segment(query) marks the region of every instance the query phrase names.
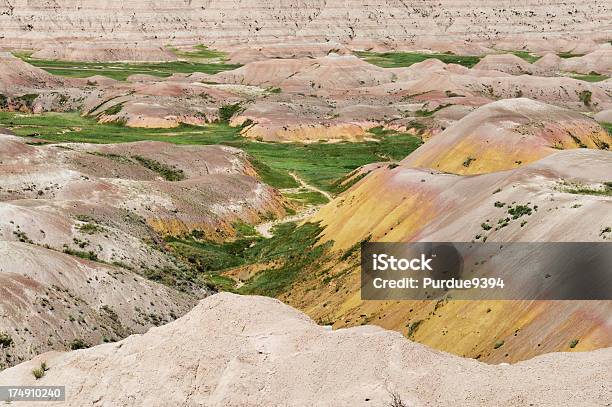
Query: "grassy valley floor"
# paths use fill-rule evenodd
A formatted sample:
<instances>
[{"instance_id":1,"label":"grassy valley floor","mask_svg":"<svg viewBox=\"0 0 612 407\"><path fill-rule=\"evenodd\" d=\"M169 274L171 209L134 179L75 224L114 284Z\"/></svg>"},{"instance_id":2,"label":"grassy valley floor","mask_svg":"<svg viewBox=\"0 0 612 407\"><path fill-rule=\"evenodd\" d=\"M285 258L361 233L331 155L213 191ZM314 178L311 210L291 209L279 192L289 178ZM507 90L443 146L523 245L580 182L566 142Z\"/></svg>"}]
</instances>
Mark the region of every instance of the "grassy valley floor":
<instances>
[{"instance_id":1,"label":"grassy valley floor","mask_svg":"<svg viewBox=\"0 0 612 407\"><path fill-rule=\"evenodd\" d=\"M366 164L374 162L401 160L421 145L421 140L415 136L378 128L372 130L372 137L377 141L330 143L323 142L307 144L287 143L270 143L247 140L239 135L241 128L235 128L223 123L217 123L204 126L191 126L185 125L172 129L156 129L132 128L113 123L101 124L92 118L84 117L77 113L47 113L40 115L0 112L0 126L8 129L20 136L31 137L49 142L62 143L120 143L150 140L167 142L184 145L204 145L221 144L239 148L247 152L254 158L253 163L263 181L277 188L296 188L300 186L289 173L294 172L307 182L325 191L334 192L337 188L337 182L352 171Z\"/></svg>"}]
</instances>

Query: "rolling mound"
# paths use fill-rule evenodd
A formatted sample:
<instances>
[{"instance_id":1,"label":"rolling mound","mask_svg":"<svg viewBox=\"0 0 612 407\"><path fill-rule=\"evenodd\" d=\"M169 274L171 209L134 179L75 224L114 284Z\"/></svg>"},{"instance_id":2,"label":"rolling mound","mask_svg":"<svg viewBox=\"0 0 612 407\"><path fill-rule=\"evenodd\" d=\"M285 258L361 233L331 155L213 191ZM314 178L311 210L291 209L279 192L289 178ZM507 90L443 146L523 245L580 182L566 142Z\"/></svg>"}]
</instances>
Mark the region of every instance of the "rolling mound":
<instances>
[{"instance_id":1,"label":"rolling mound","mask_svg":"<svg viewBox=\"0 0 612 407\"><path fill-rule=\"evenodd\" d=\"M65 83L61 78L56 77L41 69L33 66L25 62L9 53L4 52L0 52L0 65L2 68L0 71L0 93L4 94L17 93L26 89L41 88L45 88L49 86L60 86Z\"/></svg>"},{"instance_id":2,"label":"rolling mound","mask_svg":"<svg viewBox=\"0 0 612 407\"><path fill-rule=\"evenodd\" d=\"M518 406L529 404L547 406L566 404L587 406L602 404L609 397L611 376L608 367L612 359L610 349L580 354L551 354L510 366L492 366L442 353L409 341L398 334L373 327L366 327L329 331L309 320L306 316L275 300L259 297L243 297L230 294L218 294L204 300L188 315L170 324L120 342L71 353L50 353L0 373L0 385L45 385L67 383L67 406L99 405L146 406L186 405L237 406L289 405L296 406L376 406L390 404L394 395L407 405ZM31 372L44 361L48 367L45 376L36 381Z\"/></svg>"},{"instance_id":3,"label":"rolling mound","mask_svg":"<svg viewBox=\"0 0 612 407\"><path fill-rule=\"evenodd\" d=\"M439 171L468 175L506 170L536 161L561 149L583 148L608 149L612 146L612 137L595 121L575 112L524 98L498 101L488 104L467 115L424 145L404 160L402 164L411 167L430 168Z\"/></svg>"},{"instance_id":4,"label":"rolling mound","mask_svg":"<svg viewBox=\"0 0 612 407\"><path fill-rule=\"evenodd\" d=\"M537 66L531 64L518 56L511 54L502 54L500 55L488 55L481 59L474 67L474 69L483 70L499 71L515 75L525 74L543 76L546 72Z\"/></svg>"},{"instance_id":5,"label":"rolling mound","mask_svg":"<svg viewBox=\"0 0 612 407\"><path fill-rule=\"evenodd\" d=\"M532 242L549 241L604 242L612 238L607 231L612 225L612 199L603 193L612 172L612 152L582 149L574 149L554 153L536 162L515 169L473 176L447 174L431 170L384 164L370 167L366 177L322 209L312 220L323 225L323 242L332 240L339 257L326 272L309 274L280 299L303 310L317 320L333 322L336 327L360 325L370 323L401 331L415 340L436 348L490 362L518 361L543 353L570 349L568 344L578 337L580 341L577 351L611 346L610 321L611 301L532 302L528 301L361 301L360 296L359 263L351 248L363 240L397 242L424 241L456 241ZM526 214L515 219L508 214L517 206L527 207ZM492 348L495 341L506 341L500 349Z\"/></svg>"},{"instance_id":6,"label":"rolling mound","mask_svg":"<svg viewBox=\"0 0 612 407\"><path fill-rule=\"evenodd\" d=\"M25 140L12 136L1 136L0 142L17 154L7 154L1 165L0 196L4 202L13 204L11 211L17 208L54 213L61 217L86 216L95 219L99 214L102 224L121 231L142 229L132 224L145 223L158 233L167 234L189 233L195 229L214 239L232 233L232 223L239 220L254 222L271 214L283 214L283 200L278 192L260 182L245 153L232 147L210 146L180 146L158 142L143 142L115 145L94 145L80 144L28 146ZM61 245L73 239L71 228L67 227L63 239L56 235L43 243ZM133 244L111 244L115 236L102 246L116 247L120 254ZM45 237L35 229L41 225L31 222L32 239L36 236ZM99 253L110 262L114 260L111 252ZM154 261L154 257L146 260L150 253L135 263ZM75 223L67 219L68 225Z\"/></svg>"}]
</instances>

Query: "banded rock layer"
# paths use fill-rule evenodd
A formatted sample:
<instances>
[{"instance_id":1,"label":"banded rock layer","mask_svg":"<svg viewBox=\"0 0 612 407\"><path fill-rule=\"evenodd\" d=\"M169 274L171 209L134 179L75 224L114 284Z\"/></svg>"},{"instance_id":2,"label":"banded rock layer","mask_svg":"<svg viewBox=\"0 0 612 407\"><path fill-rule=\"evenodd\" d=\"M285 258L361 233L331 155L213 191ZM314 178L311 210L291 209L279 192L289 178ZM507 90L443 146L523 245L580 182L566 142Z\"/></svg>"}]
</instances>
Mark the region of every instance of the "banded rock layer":
<instances>
[{"instance_id":1,"label":"banded rock layer","mask_svg":"<svg viewBox=\"0 0 612 407\"><path fill-rule=\"evenodd\" d=\"M250 0L135 1L129 2L114 0L103 2L91 0L74 0L57 2L22 0L1 0L0 5L0 43L10 46L33 44L40 46L39 41L66 41L86 39L115 40L145 39L162 41L231 43L236 41L281 42L291 39L316 42L337 41L344 44L395 43L402 45L427 45L454 47L440 44L458 41L454 46L474 50L478 48L462 41L495 41L502 45L515 44L511 48L520 48L526 41L533 48L543 48L583 52L594 47L593 39L602 42L610 38L611 10L608 2L596 0L562 2L553 5L532 0L519 4L511 1L483 0L476 4L457 1L345 0L341 1L309 0L292 1L272 0L261 2Z\"/></svg>"}]
</instances>

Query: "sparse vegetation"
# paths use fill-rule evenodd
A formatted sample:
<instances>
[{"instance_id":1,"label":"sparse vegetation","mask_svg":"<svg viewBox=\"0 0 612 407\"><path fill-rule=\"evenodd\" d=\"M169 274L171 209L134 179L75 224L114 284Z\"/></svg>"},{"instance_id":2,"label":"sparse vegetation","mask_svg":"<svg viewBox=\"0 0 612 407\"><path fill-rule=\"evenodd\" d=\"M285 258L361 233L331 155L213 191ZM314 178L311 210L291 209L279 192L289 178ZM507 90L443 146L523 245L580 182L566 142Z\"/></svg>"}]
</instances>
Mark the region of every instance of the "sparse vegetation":
<instances>
[{"instance_id":1,"label":"sparse vegetation","mask_svg":"<svg viewBox=\"0 0 612 407\"><path fill-rule=\"evenodd\" d=\"M185 175L183 170L165 164L142 156L136 155L132 157L143 166L157 173L161 176L168 181L180 181L185 179Z\"/></svg>"},{"instance_id":2,"label":"sparse vegetation","mask_svg":"<svg viewBox=\"0 0 612 407\"><path fill-rule=\"evenodd\" d=\"M496 341L493 347L495 348L493 349L497 349L503 346L505 342L504 340L499 340L497 341Z\"/></svg>"},{"instance_id":3,"label":"sparse vegetation","mask_svg":"<svg viewBox=\"0 0 612 407\"><path fill-rule=\"evenodd\" d=\"M606 196L612 196L612 181L601 183L601 186L588 186L576 183L563 182L559 188L561 191L573 194L585 195Z\"/></svg>"},{"instance_id":4,"label":"sparse vegetation","mask_svg":"<svg viewBox=\"0 0 612 407\"><path fill-rule=\"evenodd\" d=\"M571 58L584 56L584 54L578 54L570 52L559 52L557 55L561 58L568 59L566 58Z\"/></svg>"},{"instance_id":5,"label":"sparse vegetation","mask_svg":"<svg viewBox=\"0 0 612 407\"><path fill-rule=\"evenodd\" d=\"M97 254L93 251L81 251L72 249L67 246L64 246L63 251L64 253L68 254L84 259L93 261L97 261L99 260Z\"/></svg>"},{"instance_id":6,"label":"sparse vegetation","mask_svg":"<svg viewBox=\"0 0 612 407\"><path fill-rule=\"evenodd\" d=\"M343 192L349 189L360 181L367 176L370 172L364 172L360 174L355 176L348 176L344 178L338 180L332 184L332 191L338 194Z\"/></svg>"},{"instance_id":7,"label":"sparse vegetation","mask_svg":"<svg viewBox=\"0 0 612 407\"><path fill-rule=\"evenodd\" d=\"M430 117L430 116L444 108L450 106L447 104L442 104L444 105L440 105L433 109L432 110L422 109L416 111L415 114L418 117Z\"/></svg>"},{"instance_id":8,"label":"sparse vegetation","mask_svg":"<svg viewBox=\"0 0 612 407\"><path fill-rule=\"evenodd\" d=\"M76 226L78 230L83 233L91 235L103 232L104 230L105 229L100 226L92 223L86 223L84 224Z\"/></svg>"},{"instance_id":9,"label":"sparse vegetation","mask_svg":"<svg viewBox=\"0 0 612 407\"><path fill-rule=\"evenodd\" d=\"M120 113L123 107L123 104L121 103L110 107L104 111L104 114L109 116L118 114L119 113Z\"/></svg>"},{"instance_id":10,"label":"sparse vegetation","mask_svg":"<svg viewBox=\"0 0 612 407\"><path fill-rule=\"evenodd\" d=\"M578 345L579 341L579 339L573 339L571 342L570 340L569 347L573 349L574 348Z\"/></svg>"}]
</instances>

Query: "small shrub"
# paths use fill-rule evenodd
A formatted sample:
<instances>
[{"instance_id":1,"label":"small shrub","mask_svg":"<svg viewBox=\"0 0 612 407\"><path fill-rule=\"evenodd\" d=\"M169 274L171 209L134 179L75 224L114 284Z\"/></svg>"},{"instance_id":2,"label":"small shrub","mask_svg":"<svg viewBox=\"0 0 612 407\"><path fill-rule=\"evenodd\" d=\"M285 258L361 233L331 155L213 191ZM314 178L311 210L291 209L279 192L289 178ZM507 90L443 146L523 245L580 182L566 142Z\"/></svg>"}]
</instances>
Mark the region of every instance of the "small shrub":
<instances>
[{"instance_id":1,"label":"small shrub","mask_svg":"<svg viewBox=\"0 0 612 407\"><path fill-rule=\"evenodd\" d=\"M238 104L226 105L225 105L219 108L219 121L224 123L228 123L231 119L231 118L242 110L242 107L240 103L236 103Z\"/></svg>"},{"instance_id":2,"label":"small shrub","mask_svg":"<svg viewBox=\"0 0 612 407\"><path fill-rule=\"evenodd\" d=\"M45 374L45 372L44 370L40 368L37 368L33 370L32 373L37 380L42 378Z\"/></svg>"},{"instance_id":3,"label":"small shrub","mask_svg":"<svg viewBox=\"0 0 612 407\"><path fill-rule=\"evenodd\" d=\"M75 339L69 345L71 350L76 350L89 348L90 346L89 344L82 339Z\"/></svg>"},{"instance_id":4,"label":"small shrub","mask_svg":"<svg viewBox=\"0 0 612 407\"><path fill-rule=\"evenodd\" d=\"M496 342L495 341L494 348L495 349L497 349L504 345L505 341L501 340Z\"/></svg>"},{"instance_id":5,"label":"small shrub","mask_svg":"<svg viewBox=\"0 0 612 407\"><path fill-rule=\"evenodd\" d=\"M280 94L282 91L283 90L279 87L271 87L267 89L266 88L267 92L275 94Z\"/></svg>"},{"instance_id":6,"label":"small shrub","mask_svg":"<svg viewBox=\"0 0 612 407\"><path fill-rule=\"evenodd\" d=\"M408 337L411 338L412 338L420 326L423 321L421 320L419 320L414 322L409 325L408 333Z\"/></svg>"},{"instance_id":7,"label":"small shrub","mask_svg":"<svg viewBox=\"0 0 612 407\"><path fill-rule=\"evenodd\" d=\"M579 339L574 339L569 343L569 347L573 349L574 348L576 347L579 342Z\"/></svg>"},{"instance_id":8,"label":"small shrub","mask_svg":"<svg viewBox=\"0 0 612 407\"><path fill-rule=\"evenodd\" d=\"M48 371L48 368L46 362L42 362L40 366L32 371L33 376L38 380L45 376L46 371Z\"/></svg>"},{"instance_id":9,"label":"small shrub","mask_svg":"<svg viewBox=\"0 0 612 407\"><path fill-rule=\"evenodd\" d=\"M403 401L398 393L394 392L388 392L390 393L391 401L388 405L390 407L408 407Z\"/></svg>"},{"instance_id":10,"label":"small shrub","mask_svg":"<svg viewBox=\"0 0 612 407\"><path fill-rule=\"evenodd\" d=\"M583 90L579 95L579 98L582 103L586 106L590 106L591 102L592 92L587 90Z\"/></svg>"},{"instance_id":11,"label":"small shrub","mask_svg":"<svg viewBox=\"0 0 612 407\"><path fill-rule=\"evenodd\" d=\"M468 157L463 163L463 166L467 168L468 167L470 166L472 162L476 160L476 159L472 157Z\"/></svg>"},{"instance_id":12,"label":"small shrub","mask_svg":"<svg viewBox=\"0 0 612 407\"><path fill-rule=\"evenodd\" d=\"M0 348L6 348L10 347L13 343L13 338L12 340L11 336L4 332L0 332Z\"/></svg>"},{"instance_id":13,"label":"small shrub","mask_svg":"<svg viewBox=\"0 0 612 407\"><path fill-rule=\"evenodd\" d=\"M532 209L529 207L525 205L517 205L508 209L508 214L512 215L512 219L517 219L523 216L530 216L532 213Z\"/></svg>"}]
</instances>

